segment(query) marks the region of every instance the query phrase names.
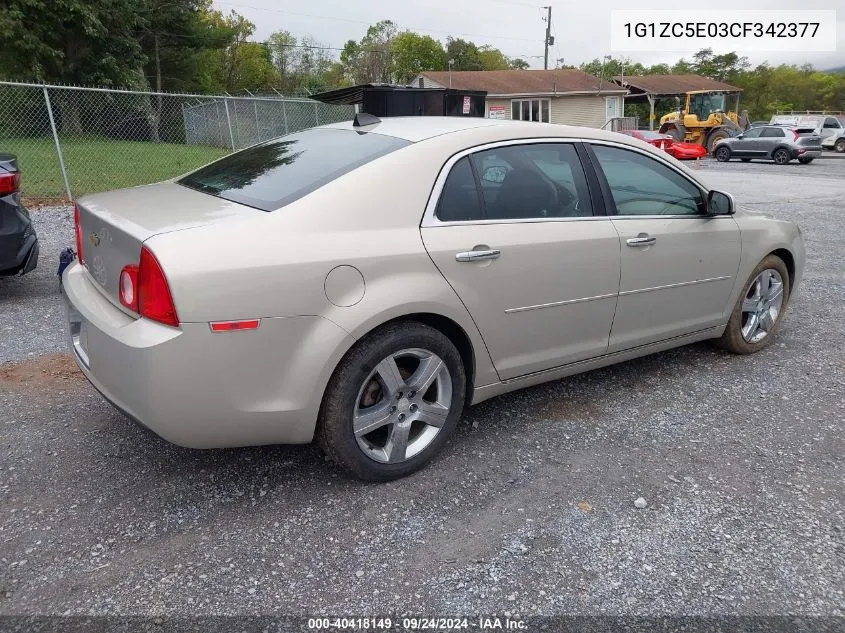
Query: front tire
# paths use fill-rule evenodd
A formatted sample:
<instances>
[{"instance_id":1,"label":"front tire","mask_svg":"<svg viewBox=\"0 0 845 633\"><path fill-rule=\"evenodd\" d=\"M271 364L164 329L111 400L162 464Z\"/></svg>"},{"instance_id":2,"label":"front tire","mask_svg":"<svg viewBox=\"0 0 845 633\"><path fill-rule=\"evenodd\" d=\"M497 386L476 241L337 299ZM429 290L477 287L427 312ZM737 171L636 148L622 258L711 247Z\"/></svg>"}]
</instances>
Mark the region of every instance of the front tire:
<instances>
[{"instance_id":1,"label":"front tire","mask_svg":"<svg viewBox=\"0 0 845 633\"><path fill-rule=\"evenodd\" d=\"M786 312L791 291L788 270L783 260L774 255L768 255L758 265L751 274L738 299L722 337L716 341L718 346L737 354L748 354L756 352L770 344Z\"/></svg>"},{"instance_id":2,"label":"front tire","mask_svg":"<svg viewBox=\"0 0 845 633\"><path fill-rule=\"evenodd\" d=\"M789 151L782 148L775 151L773 155L773 159L776 164L781 165L786 165L791 161L791 157Z\"/></svg>"},{"instance_id":3,"label":"front tire","mask_svg":"<svg viewBox=\"0 0 845 633\"><path fill-rule=\"evenodd\" d=\"M834 151L838 153L845 153L845 139L840 139L835 142L834 147Z\"/></svg>"},{"instance_id":4,"label":"front tire","mask_svg":"<svg viewBox=\"0 0 845 633\"><path fill-rule=\"evenodd\" d=\"M407 476L424 466L451 436L462 413L466 390L466 375L460 354L451 341L438 330L417 322L402 322L384 326L360 340L345 356L329 382L321 409L317 432L318 443L329 458L358 478L375 481L387 481Z\"/></svg>"},{"instance_id":5,"label":"front tire","mask_svg":"<svg viewBox=\"0 0 845 633\"><path fill-rule=\"evenodd\" d=\"M707 149L710 154L715 154L715 149L718 142L730 136L726 131L722 130L717 130L711 134L707 140Z\"/></svg>"},{"instance_id":6,"label":"front tire","mask_svg":"<svg viewBox=\"0 0 845 633\"><path fill-rule=\"evenodd\" d=\"M731 150L727 147L723 146L717 148L715 152L715 156L718 162L725 162L729 161L731 156Z\"/></svg>"}]
</instances>

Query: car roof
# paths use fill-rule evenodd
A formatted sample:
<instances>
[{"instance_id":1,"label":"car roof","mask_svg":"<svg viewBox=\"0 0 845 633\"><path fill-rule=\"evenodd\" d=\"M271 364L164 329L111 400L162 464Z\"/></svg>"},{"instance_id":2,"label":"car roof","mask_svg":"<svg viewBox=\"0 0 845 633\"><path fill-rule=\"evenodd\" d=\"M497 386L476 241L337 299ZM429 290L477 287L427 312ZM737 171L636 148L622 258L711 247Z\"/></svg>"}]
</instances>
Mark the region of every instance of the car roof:
<instances>
[{"instance_id":1,"label":"car roof","mask_svg":"<svg viewBox=\"0 0 845 633\"><path fill-rule=\"evenodd\" d=\"M323 126L332 129L344 129L375 133L404 139L413 142L419 141L449 133L482 127L489 127L510 123L510 121L490 119L478 117L436 116L411 116L407 117L385 117L375 124L356 128L351 120Z\"/></svg>"},{"instance_id":2,"label":"car roof","mask_svg":"<svg viewBox=\"0 0 845 633\"><path fill-rule=\"evenodd\" d=\"M587 127L523 121L504 120L475 117L443 116L412 116L408 117L386 117L376 124L356 128L352 121L348 121L321 126L328 129L343 129L380 134L404 139L412 142L416 142L448 134L476 130L480 136L488 136L496 127L500 131L494 136L510 133L516 138L528 138L542 136L569 138L613 139L617 133Z\"/></svg>"}]
</instances>

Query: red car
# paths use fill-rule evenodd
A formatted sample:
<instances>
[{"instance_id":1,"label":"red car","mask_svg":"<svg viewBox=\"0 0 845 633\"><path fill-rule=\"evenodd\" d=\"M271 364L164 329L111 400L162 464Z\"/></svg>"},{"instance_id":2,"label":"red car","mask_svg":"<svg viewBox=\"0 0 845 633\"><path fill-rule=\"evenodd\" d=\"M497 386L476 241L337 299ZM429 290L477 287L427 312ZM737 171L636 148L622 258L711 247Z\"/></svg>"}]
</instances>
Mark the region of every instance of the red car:
<instances>
[{"instance_id":1,"label":"red car","mask_svg":"<svg viewBox=\"0 0 845 633\"><path fill-rule=\"evenodd\" d=\"M681 160L703 158L707 152L704 147L696 144L675 141L673 137L653 131L641 130L622 130L621 133L644 141L664 150L675 158Z\"/></svg>"}]
</instances>

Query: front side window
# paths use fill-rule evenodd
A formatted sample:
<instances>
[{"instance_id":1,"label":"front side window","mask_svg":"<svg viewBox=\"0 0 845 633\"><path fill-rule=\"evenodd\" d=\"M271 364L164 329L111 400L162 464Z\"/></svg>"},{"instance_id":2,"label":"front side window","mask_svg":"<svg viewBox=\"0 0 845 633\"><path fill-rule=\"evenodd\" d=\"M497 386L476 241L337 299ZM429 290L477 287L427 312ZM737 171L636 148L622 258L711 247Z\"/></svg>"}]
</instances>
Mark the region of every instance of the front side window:
<instances>
[{"instance_id":1,"label":"front side window","mask_svg":"<svg viewBox=\"0 0 845 633\"><path fill-rule=\"evenodd\" d=\"M310 129L256 145L227 156L179 179L177 183L195 190L266 211L273 211L302 197L344 174L378 158L410 144L407 140L374 133L360 133L352 130L332 129Z\"/></svg>"},{"instance_id":2,"label":"front side window","mask_svg":"<svg viewBox=\"0 0 845 633\"><path fill-rule=\"evenodd\" d=\"M512 101L512 120L518 120L540 122L550 122L550 99L527 99L525 100L516 100Z\"/></svg>"},{"instance_id":3,"label":"front side window","mask_svg":"<svg viewBox=\"0 0 845 633\"><path fill-rule=\"evenodd\" d=\"M593 149L609 186L616 209L616 215L698 215L704 212L705 203L702 191L695 185L677 172L655 160L638 152L601 145L594 145Z\"/></svg>"},{"instance_id":4,"label":"front side window","mask_svg":"<svg viewBox=\"0 0 845 633\"><path fill-rule=\"evenodd\" d=\"M827 118L824 123L824 128L833 129L838 129L841 127L839 123L836 119L832 118Z\"/></svg>"},{"instance_id":5,"label":"front side window","mask_svg":"<svg viewBox=\"0 0 845 633\"><path fill-rule=\"evenodd\" d=\"M539 143L537 144L513 145L482 151L472 155L472 162L479 176L486 219L520 219L592 216L592 209L585 174L579 158L573 145L562 143Z\"/></svg>"},{"instance_id":6,"label":"front side window","mask_svg":"<svg viewBox=\"0 0 845 633\"><path fill-rule=\"evenodd\" d=\"M758 127L756 128L752 128L748 130L743 133L743 138L746 139L759 138L762 132L766 128Z\"/></svg>"}]
</instances>

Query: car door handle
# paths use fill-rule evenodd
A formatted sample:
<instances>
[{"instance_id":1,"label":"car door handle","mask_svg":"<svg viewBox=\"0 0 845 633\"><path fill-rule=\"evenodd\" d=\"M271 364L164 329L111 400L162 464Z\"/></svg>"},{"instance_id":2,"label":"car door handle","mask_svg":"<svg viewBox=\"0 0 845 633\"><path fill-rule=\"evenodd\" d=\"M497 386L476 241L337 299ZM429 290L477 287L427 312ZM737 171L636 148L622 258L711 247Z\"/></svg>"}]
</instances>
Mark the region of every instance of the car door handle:
<instances>
[{"instance_id":1,"label":"car door handle","mask_svg":"<svg viewBox=\"0 0 845 633\"><path fill-rule=\"evenodd\" d=\"M470 251L458 253L455 256L456 261L461 262L471 262L496 259L501 255L501 251L496 249L489 250Z\"/></svg>"},{"instance_id":2,"label":"car door handle","mask_svg":"<svg viewBox=\"0 0 845 633\"><path fill-rule=\"evenodd\" d=\"M640 247L652 245L656 242L656 237L649 236L648 234L642 233L636 237L627 239L626 244L631 247Z\"/></svg>"}]
</instances>

